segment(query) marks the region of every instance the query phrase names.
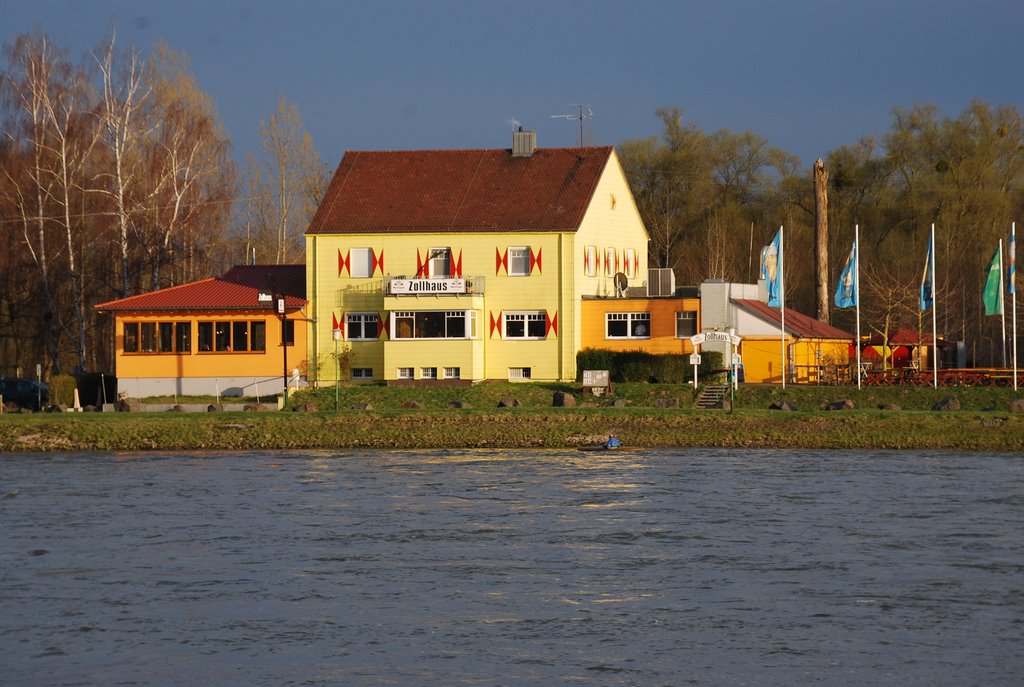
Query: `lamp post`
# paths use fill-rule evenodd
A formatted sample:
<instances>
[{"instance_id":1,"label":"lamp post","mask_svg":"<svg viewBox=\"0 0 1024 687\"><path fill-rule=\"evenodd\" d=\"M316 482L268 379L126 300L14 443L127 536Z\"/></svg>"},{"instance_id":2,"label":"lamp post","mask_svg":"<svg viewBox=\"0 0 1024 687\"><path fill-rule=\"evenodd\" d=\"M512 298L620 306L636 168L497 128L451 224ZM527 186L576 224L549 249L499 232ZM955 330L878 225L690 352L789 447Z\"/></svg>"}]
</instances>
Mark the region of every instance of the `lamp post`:
<instances>
[{"instance_id":1,"label":"lamp post","mask_svg":"<svg viewBox=\"0 0 1024 687\"><path fill-rule=\"evenodd\" d=\"M335 409L336 415L339 411L340 375L339 343L341 336L341 332L340 328L335 328L333 331L333 336L335 351L336 372L335 395Z\"/></svg>"},{"instance_id":2,"label":"lamp post","mask_svg":"<svg viewBox=\"0 0 1024 687\"><path fill-rule=\"evenodd\" d=\"M286 323L285 300L284 294L276 297L276 309L281 321L281 343L283 354L283 372L284 394L284 403L287 407L288 399L288 373L287 354Z\"/></svg>"},{"instance_id":3,"label":"lamp post","mask_svg":"<svg viewBox=\"0 0 1024 687\"><path fill-rule=\"evenodd\" d=\"M729 371L730 405L729 412L732 413L735 402L735 389L737 382L737 373L735 357L736 341L735 328L729 327L727 330L730 340L728 348L729 352Z\"/></svg>"}]
</instances>

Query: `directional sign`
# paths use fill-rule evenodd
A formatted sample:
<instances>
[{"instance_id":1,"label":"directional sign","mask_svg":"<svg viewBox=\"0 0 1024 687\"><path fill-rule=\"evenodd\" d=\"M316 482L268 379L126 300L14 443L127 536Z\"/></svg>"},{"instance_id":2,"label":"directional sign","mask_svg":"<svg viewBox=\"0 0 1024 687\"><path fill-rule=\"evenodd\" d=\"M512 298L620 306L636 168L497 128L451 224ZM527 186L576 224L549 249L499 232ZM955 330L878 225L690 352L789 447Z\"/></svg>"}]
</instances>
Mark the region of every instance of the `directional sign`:
<instances>
[{"instance_id":1,"label":"directional sign","mask_svg":"<svg viewBox=\"0 0 1024 687\"><path fill-rule=\"evenodd\" d=\"M710 331L697 334L689 338L694 346L700 345L708 341L717 341L739 345L741 338L737 335L731 335L727 332L714 331Z\"/></svg>"}]
</instances>

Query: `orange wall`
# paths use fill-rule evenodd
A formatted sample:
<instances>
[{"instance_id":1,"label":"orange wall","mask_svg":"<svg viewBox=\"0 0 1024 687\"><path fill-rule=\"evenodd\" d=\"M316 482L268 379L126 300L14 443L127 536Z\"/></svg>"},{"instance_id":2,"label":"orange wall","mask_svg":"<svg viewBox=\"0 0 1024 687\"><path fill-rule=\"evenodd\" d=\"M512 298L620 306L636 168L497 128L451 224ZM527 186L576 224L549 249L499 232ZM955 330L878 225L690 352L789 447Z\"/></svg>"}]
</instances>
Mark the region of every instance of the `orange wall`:
<instances>
[{"instance_id":1,"label":"orange wall","mask_svg":"<svg viewBox=\"0 0 1024 687\"><path fill-rule=\"evenodd\" d=\"M116 375L121 378L149 378L279 376L284 372L284 357L281 346L281 323L278 317L263 310L233 311L119 313L115 314ZM198 347L198 321L250 321L261 320L266 321L266 350L261 352L199 352ZM191 322L192 351L183 353L124 353L124 322ZM305 373L307 366L307 325L301 313L291 313L288 317L294 321L295 342L287 349L287 363L289 371L296 368Z\"/></svg>"},{"instance_id":2,"label":"orange wall","mask_svg":"<svg viewBox=\"0 0 1024 687\"><path fill-rule=\"evenodd\" d=\"M656 354L689 354L694 351L688 338L680 339L676 337L676 311L697 311L696 333L700 331L700 300L695 298L684 299L676 298L606 298L602 299L582 299L581 304L581 349L594 348L620 351L631 350L641 350ZM606 339L605 334L606 313L645 312L650 313L651 336L647 339Z\"/></svg>"},{"instance_id":3,"label":"orange wall","mask_svg":"<svg viewBox=\"0 0 1024 687\"><path fill-rule=\"evenodd\" d=\"M849 342L844 340L801 339L796 341L787 336L787 380L796 383L819 383L823 381L848 383ZM742 340L740 348L744 369L744 381L748 383L782 383L782 342L777 337L749 337ZM840 368L839 373L835 371L836 366Z\"/></svg>"}]
</instances>

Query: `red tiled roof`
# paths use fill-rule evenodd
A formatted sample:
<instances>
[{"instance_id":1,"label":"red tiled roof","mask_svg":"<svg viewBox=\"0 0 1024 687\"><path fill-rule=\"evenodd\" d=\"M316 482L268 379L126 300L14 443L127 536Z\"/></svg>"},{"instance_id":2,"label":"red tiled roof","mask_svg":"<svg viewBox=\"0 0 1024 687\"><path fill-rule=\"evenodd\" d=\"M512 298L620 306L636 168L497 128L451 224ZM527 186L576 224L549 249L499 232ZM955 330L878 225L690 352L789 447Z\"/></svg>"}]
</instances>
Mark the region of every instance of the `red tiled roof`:
<instances>
[{"instance_id":1,"label":"red tiled roof","mask_svg":"<svg viewBox=\"0 0 1024 687\"><path fill-rule=\"evenodd\" d=\"M611 155L612 147L536 149L530 157L513 157L510 150L470 150L346 152L306 234L463 231L573 231L578 229L600 178Z\"/></svg>"},{"instance_id":2,"label":"red tiled roof","mask_svg":"<svg viewBox=\"0 0 1024 687\"><path fill-rule=\"evenodd\" d=\"M855 340L854 335L786 307L785 312L785 320L786 330L800 338L833 339ZM776 325L781 327L781 315L780 308L769 306L762 301L750 299L732 299L735 304L753 314Z\"/></svg>"},{"instance_id":3,"label":"red tiled roof","mask_svg":"<svg viewBox=\"0 0 1024 687\"><path fill-rule=\"evenodd\" d=\"M301 308L306 304L305 293L305 265L257 265L252 266L235 266L221 277L214 277L99 304L93 307L99 311L154 310L209 310L270 308L273 304L259 301L259 293L285 293L287 309Z\"/></svg>"},{"instance_id":4,"label":"red tiled roof","mask_svg":"<svg viewBox=\"0 0 1024 687\"><path fill-rule=\"evenodd\" d=\"M922 345L932 346L932 337L930 332L922 332L919 339L918 332L909 328L901 327L889 333L889 345L909 345L913 346ZM883 335L879 333L875 333L870 336L868 342L871 345L883 345Z\"/></svg>"}]
</instances>

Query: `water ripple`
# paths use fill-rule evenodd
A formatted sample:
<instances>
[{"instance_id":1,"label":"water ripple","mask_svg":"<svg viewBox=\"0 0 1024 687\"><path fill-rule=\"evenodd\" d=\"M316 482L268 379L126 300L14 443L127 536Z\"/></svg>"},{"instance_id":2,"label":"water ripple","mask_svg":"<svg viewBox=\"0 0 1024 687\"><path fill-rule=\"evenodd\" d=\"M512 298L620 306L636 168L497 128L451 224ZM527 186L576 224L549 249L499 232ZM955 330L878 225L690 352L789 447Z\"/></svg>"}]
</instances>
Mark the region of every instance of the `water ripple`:
<instances>
[{"instance_id":1,"label":"water ripple","mask_svg":"<svg viewBox=\"0 0 1024 687\"><path fill-rule=\"evenodd\" d=\"M0 684L105 685L728 685L758 684L1015 685L1024 682L1024 549L1019 532L1024 518L1024 469L1019 456L944 453L724 451L648 451L617 458L558 451L508 452L467 451L52 454L0 455Z\"/></svg>"}]
</instances>

